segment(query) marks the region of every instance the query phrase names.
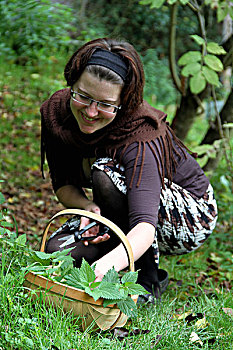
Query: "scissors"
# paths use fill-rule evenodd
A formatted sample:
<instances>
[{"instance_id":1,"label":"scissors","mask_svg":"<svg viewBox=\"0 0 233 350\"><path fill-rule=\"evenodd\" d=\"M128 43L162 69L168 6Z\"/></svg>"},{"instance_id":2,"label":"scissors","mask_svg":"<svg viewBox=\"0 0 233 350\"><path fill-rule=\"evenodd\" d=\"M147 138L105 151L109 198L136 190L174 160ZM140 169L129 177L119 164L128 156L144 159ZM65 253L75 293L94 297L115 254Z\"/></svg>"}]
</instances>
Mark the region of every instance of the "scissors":
<instances>
[{"instance_id":1,"label":"scissors","mask_svg":"<svg viewBox=\"0 0 233 350\"><path fill-rule=\"evenodd\" d=\"M56 234L62 231L62 233L69 231L70 233L69 235L62 237L57 240L61 241L65 241L58 248L62 248L71 244L75 242L84 241L89 241L94 239L98 237L99 236L103 236L104 234L109 232L109 228L107 226L101 225L100 224L101 230L101 232L100 232L96 235L85 237L82 236L84 232L97 225L98 223L95 221L92 222L80 230L79 231L80 220L75 219L77 220L70 221L66 223L62 226L56 231Z\"/></svg>"}]
</instances>

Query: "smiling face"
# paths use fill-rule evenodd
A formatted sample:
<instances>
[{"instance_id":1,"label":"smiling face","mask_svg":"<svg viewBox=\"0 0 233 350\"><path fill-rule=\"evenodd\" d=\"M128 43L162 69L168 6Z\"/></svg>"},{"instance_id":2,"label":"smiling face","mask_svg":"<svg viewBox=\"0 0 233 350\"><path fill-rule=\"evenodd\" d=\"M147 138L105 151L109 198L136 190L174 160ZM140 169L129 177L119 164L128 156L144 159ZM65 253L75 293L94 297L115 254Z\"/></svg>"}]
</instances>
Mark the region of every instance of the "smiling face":
<instances>
[{"instance_id":1,"label":"smiling face","mask_svg":"<svg viewBox=\"0 0 233 350\"><path fill-rule=\"evenodd\" d=\"M73 85L72 90L97 101L109 104L116 106L120 106L120 97L122 86L117 84L114 84L105 80L100 80L96 77L86 71L84 71L78 81ZM74 116L78 123L80 129L83 133L87 134L91 134L98 130L103 128L114 120L117 112L112 114L102 111L97 108L97 102L93 102L87 106L81 104L77 101L71 98L70 103L71 109Z\"/></svg>"}]
</instances>

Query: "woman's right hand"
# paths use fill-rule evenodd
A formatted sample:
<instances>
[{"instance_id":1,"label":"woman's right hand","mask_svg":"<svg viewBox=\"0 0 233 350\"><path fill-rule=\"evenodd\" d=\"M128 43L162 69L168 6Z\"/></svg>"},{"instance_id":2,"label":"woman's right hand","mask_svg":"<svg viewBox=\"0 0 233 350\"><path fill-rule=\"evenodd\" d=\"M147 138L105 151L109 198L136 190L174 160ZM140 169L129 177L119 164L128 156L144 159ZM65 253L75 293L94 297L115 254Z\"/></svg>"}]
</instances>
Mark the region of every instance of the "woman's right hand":
<instances>
[{"instance_id":1,"label":"woman's right hand","mask_svg":"<svg viewBox=\"0 0 233 350\"><path fill-rule=\"evenodd\" d=\"M100 236L90 241L85 241L84 239L83 244L88 247L88 243L95 244L97 244L105 241L109 239L111 237L107 234L102 235L104 236ZM84 210L88 211L101 215L101 213L100 209L94 202L90 202L87 206L85 206ZM99 228L98 224L87 231L83 233L82 237L86 237L93 236L97 235L99 232ZM83 217L81 217L80 225L80 229L84 228L87 225L91 222L89 218Z\"/></svg>"}]
</instances>

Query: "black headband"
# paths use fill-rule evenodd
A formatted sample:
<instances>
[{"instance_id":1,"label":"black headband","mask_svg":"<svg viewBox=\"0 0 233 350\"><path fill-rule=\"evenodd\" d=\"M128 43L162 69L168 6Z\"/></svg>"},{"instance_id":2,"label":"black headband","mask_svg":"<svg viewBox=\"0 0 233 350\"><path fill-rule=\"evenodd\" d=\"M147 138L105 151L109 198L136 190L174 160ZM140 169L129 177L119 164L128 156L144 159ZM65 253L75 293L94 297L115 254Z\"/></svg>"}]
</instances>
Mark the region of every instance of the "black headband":
<instances>
[{"instance_id":1,"label":"black headband","mask_svg":"<svg viewBox=\"0 0 233 350\"><path fill-rule=\"evenodd\" d=\"M119 55L112 52L100 48L95 51L87 63L87 67L89 65L99 65L108 68L118 74L125 82L128 70L128 69L127 65L123 59Z\"/></svg>"}]
</instances>

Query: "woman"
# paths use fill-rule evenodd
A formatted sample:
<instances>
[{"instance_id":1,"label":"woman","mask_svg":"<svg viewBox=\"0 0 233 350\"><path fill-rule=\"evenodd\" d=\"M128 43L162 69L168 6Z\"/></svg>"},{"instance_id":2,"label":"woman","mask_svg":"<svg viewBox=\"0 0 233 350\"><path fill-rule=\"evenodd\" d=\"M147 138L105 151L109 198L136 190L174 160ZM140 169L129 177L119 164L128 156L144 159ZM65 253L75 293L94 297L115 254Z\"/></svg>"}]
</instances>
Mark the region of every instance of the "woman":
<instances>
[{"instance_id":1,"label":"woman","mask_svg":"<svg viewBox=\"0 0 233 350\"><path fill-rule=\"evenodd\" d=\"M196 161L169 127L164 113L151 107L147 102L143 101L144 74L142 64L136 51L130 44L105 38L90 41L74 53L66 65L64 73L68 88L56 92L41 106L42 122L42 166L46 154L53 186L58 199L65 207L82 209L105 216L121 227L130 241L139 274L138 281L152 294L158 298L160 288L158 264L159 252L166 254L184 254L198 248L207 238L215 227L217 216L217 209L211 185ZM76 242L66 247L78 247L71 252L78 267L83 257L90 263L96 262L96 281L101 280L106 272L113 266L119 271L127 267L128 263L124 248L109 232L90 241ZM59 232L48 241L47 252L52 252L61 248L65 233ZM83 189L89 187L93 190L93 200L87 199ZM85 232L87 236L98 233L98 228L94 227ZM86 226L90 221L86 218L81 218L80 229Z\"/></svg>"}]
</instances>

